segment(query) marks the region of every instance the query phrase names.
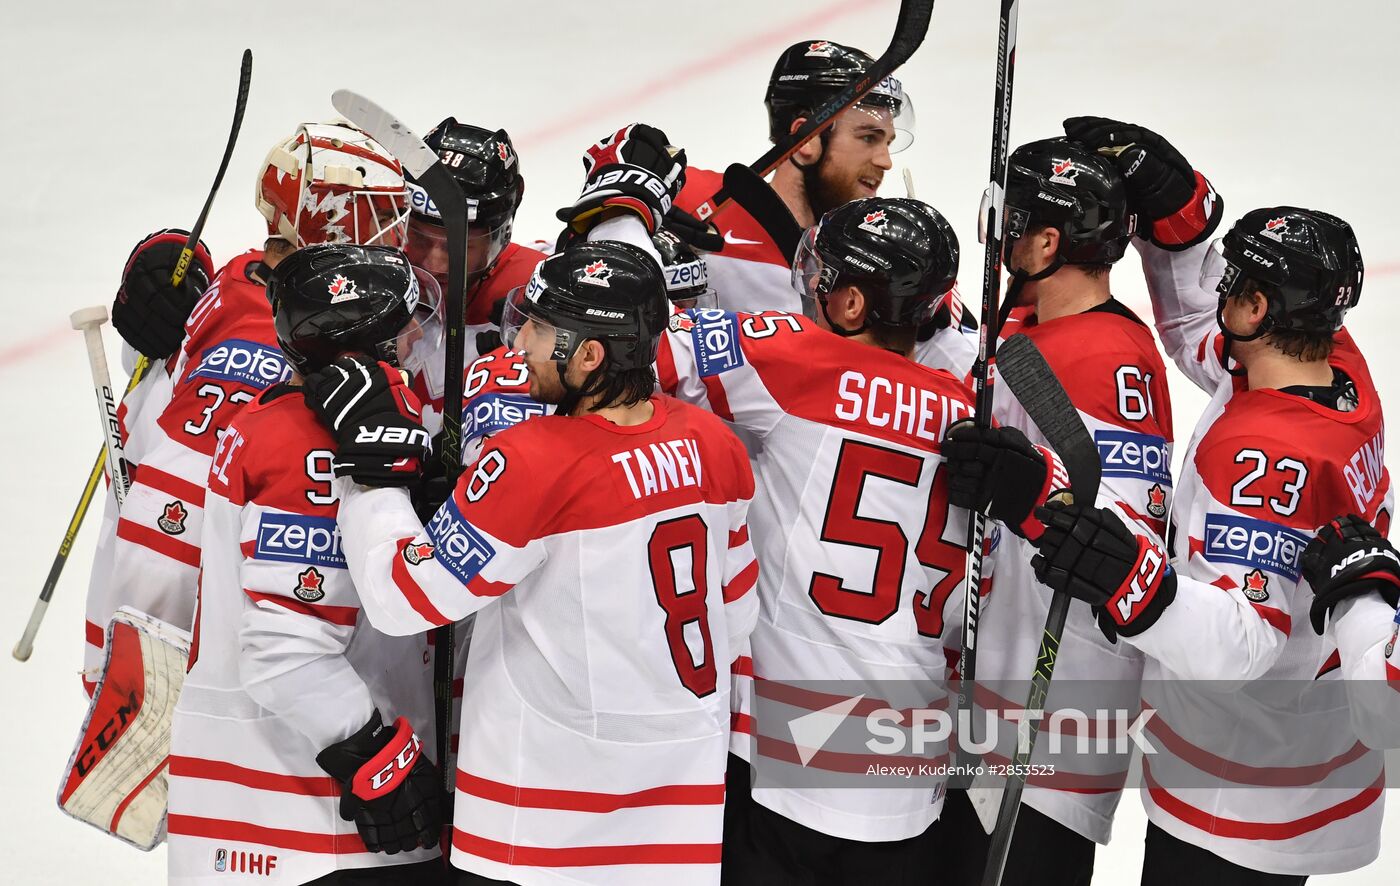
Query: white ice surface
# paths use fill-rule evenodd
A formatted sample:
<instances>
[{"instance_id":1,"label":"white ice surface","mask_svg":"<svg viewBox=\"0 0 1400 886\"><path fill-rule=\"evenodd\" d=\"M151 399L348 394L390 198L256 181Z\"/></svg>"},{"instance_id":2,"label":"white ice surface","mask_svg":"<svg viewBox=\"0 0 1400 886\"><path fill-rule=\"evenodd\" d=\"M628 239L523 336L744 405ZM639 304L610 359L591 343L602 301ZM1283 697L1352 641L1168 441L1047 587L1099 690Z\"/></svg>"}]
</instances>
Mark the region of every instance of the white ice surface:
<instances>
[{"instance_id":1,"label":"white ice surface","mask_svg":"<svg viewBox=\"0 0 1400 886\"><path fill-rule=\"evenodd\" d=\"M80 336L66 328L70 310L110 300L130 245L153 228L191 224L205 196L226 135L241 49L255 51L253 87L242 138L204 237L219 262L261 241L262 227L249 196L266 148L300 121L330 117L329 93L342 86L366 93L424 131L446 114L511 131L529 184L516 229L523 238L555 234L554 210L577 192L582 146L637 118L661 125L699 167L754 159L766 146L762 94L774 57L799 39L830 38L880 52L893 22L895 0L721 0L683 4L655 0L333 3L52 0L7 4L0 30L0 159L5 197L0 215L0 304L7 319L0 327L0 482L4 649L19 637L99 440ZM1397 217L1394 37L1400 13L1382 0L1276 0L1272 2L1061 0L1023 3L1011 143L1057 134L1062 117L1089 112L1143 122L1166 134L1219 185L1231 219L1253 207L1288 202L1325 209L1351 220L1359 234L1370 277L1352 323L1386 401L1397 402ZM6 724L0 732L0 881L17 884L162 883L165 853L142 854L62 816L53 804L56 785L85 706L79 683L84 593L96 519L78 542L30 663L0 657L0 693ZM912 167L920 195L948 214L963 241L964 293L977 298L981 259L974 218L987 173L997 5L993 0L940 0L926 44L901 75L918 106L918 141L897 160ZM1099 854L1097 883L1136 883L1144 818L1135 795L1123 801L1113 843ZM1400 826L1390 820L1380 860L1365 871L1312 880L1320 884L1384 883L1400 861ZM1187 435L1204 400L1179 377L1172 378L1178 439ZM1114 291L1135 306L1145 299L1132 258L1114 274ZM898 174L886 178L885 194L903 193ZM107 330L114 373L118 340Z\"/></svg>"}]
</instances>

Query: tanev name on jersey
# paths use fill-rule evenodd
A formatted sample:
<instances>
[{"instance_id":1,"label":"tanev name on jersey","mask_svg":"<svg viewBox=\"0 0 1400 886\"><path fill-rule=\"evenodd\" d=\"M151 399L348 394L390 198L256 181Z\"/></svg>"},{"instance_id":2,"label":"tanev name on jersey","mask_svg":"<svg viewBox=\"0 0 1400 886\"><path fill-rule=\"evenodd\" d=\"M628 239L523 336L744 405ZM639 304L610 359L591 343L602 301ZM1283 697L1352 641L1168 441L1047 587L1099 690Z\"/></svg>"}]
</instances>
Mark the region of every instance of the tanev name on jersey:
<instances>
[{"instance_id":1,"label":"tanev name on jersey","mask_svg":"<svg viewBox=\"0 0 1400 886\"><path fill-rule=\"evenodd\" d=\"M1171 486L1170 457L1167 442L1163 437L1127 431L1099 430L1094 432L1094 439L1099 451L1103 476L1131 478Z\"/></svg>"},{"instance_id":2,"label":"tanev name on jersey","mask_svg":"<svg viewBox=\"0 0 1400 886\"><path fill-rule=\"evenodd\" d=\"M496 556L495 549L462 515L454 499L450 498L439 509L425 528L434 545L434 557L465 585L469 582Z\"/></svg>"},{"instance_id":3,"label":"tanev name on jersey","mask_svg":"<svg viewBox=\"0 0 1400 886\"><path fill-rule=\"evenodd\" d=\"M188 374L188 379L203 378L240 383L261 389L285 380L291 376L292 368L280 351L274 348L251 341L239 339L228 339L204 351L198 366Z\"/></svg>"},{"instance_id":4,"label":"tanev name on jersey","mask_svg":"<svg viewBox=\"0 0 1400 886\"><path fill-rule=\"evenodd\" d=\"M1204 557L1211 562L1236 563L1269 571L1295 581L1300 577L1300 561L1302 552L1309 542L1308 537L1301 533L1270 522L1249 517L1220 514L1208 514L1205 526Z\"/></svg>"},{"instance_id":5,"label":"tanev name on jersey","mask_svg":"<svg viewBox=\"0 0 1400 886\"><path fill-rule=\"evenodd\" d=\"M259 520L254 558L258 559L320 566L324 568L346 568L346 562L341 547L341 537L335 519L327 517L265 512Z\"/></svg>"}]
</instances>

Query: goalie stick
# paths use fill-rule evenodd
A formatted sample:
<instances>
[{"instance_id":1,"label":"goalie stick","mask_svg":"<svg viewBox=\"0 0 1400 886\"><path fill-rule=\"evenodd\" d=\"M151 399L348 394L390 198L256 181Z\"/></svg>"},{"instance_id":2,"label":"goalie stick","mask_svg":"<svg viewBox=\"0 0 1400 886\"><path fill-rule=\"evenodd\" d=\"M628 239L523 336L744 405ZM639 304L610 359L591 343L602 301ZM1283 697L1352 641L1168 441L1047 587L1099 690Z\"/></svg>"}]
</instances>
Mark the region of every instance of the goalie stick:
<instances>
[{"instance_id":1,"label":"goalie stick","mask_svg":"<svg viewBox=\"0 0 1400 886\"><path fill-rule=\"evenodd\" d=\"M1073 500L1095 502L1101 478L1101 463L1096 444L1083 423L1081 417L1036 345L1022 333L1010 337L1001 347L996 364L997 371L1050 445L1063 461L1069 474ZM1002 797L981 886L999 886L1014 832L1031 757L1039 729L1039 719L1027 719L1028 736L1024 753L1017 751ZM1052 596L1025 710L1043 711L1071 601L1067 593L1057 592Z\"/></svg>"},{"instance_id":2,"label":"goalie stick","mask_svg":"<svg viewBox=\"0 0 1400 886\"><path fill-rule=\"evenodd\" d=\"M928 30L935 0L902 0L893 36L887 49L865 72L861 78L838 93L814 111L798 130L776 144L748 166L760 179L765 178L809 140L829 128L840 113L858 102L871 90L908 60L922 43ZM734 198L727 179L719 191L697 207L693 215L705 222L728 201Z\"/></svg>"},{"instance_id":3,"label":"goalie stick","mask_svg":"<svg viewBox=\"0 0 1400 886\"><path fill-rule=\"evenodd\" d=\"M12 652L13 657L21 662L27 661L32 653L33 643L94 495L107 457L106 443L99 452L63 537L58 550L23 633ZM179 286L183 280L216 195L231 160L246 108L251 79L252 59L251 49L245 49L241 60L239 84L231 129L216 178L184 247L172 277L172 286ZM136 364L123 396L130 394L145 376L151 362L142 355Z\"/></svg>"},{"instance_id":4,"label":"goalie stick","mask_svg":"<svg viewBox=\"0 0 1400 886\"><path fill-rule=\"evenodd\" d=\"M332 94L332 103L335 109L377 141L398 159L437 206L446 233L448 258L448 287L444 296L446 337L444 384L442 463L445 476L453 482L461 471L461 426L465 354L467 207L466 196L433 150L392 114L362 95L343 89ZM450 825L456 776L447 764L453 696L455 632L450 624L434 631L434 688L436 738L444 784L444 822Z\"/></svg>"}]
</instances>

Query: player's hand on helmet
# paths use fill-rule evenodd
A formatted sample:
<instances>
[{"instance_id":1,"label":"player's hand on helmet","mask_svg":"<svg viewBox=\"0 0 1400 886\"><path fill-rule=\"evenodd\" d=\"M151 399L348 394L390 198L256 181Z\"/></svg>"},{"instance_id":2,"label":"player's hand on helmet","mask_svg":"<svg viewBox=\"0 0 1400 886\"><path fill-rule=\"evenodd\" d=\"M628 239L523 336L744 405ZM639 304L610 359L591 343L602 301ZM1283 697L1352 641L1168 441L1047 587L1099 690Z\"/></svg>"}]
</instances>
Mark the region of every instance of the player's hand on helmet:
<instances>
[{"instance_id":1,"label":"player's hand on helmet","mask_svg":"<svg viewBox=\"0 0 1400 886\"><path fill-rule=\"evenodd\" d=\"M421 422L421 407L400 369L364 356L345 356L305 378L304 399L325 426L336 436L338 444L333 466L336 476L349 477L366 486L413 486L421 476L429 449L429 436Z\"/></svg>"},{"instance_id":2,"label":"player's hand on helmet","mask_svg":"<svg viewBox=\"0 0 1400 886\"><path fill-rule=\"evenodd\" d=\"M170 283L190 232L178 229L162 229L143 238L132 251L123 270L121 285L113 303L111 315L113 326L127 343L150 359L161 359L171 356L183 343L186 322L196 302L208 287L214 271L208 249L202 241L197 243L184 278L178 287Z\"/></svg>"},{"instance_id":3,"label":"player's hand on helmet","mask_svg":"<svg viewBox=\"0 0 1400 886\"><path fill-rule=\"evenodd\" d=\"M1320 528L1303 553L1301 559L1302 574L1312 588L1314 598L1310 610L1311 625L1317 634L1322 634L1327 616L1343 601L1376 592L1393 608L1400 602L1400 557L1394 547L1373 527L1359 516L1353 514L1337 518Z\"/></svg>"},{"instance_id":4,"label":"player's hand on helmet","mask_svg":"<svg viewBox=\"0 0 1400 886\"><path fill-rule=\"evenodd\" d=\"M1143 224L1140 232L1158 246L1166 249L1179 250L1203 241L1217 228L1223 213L1223 200L1177 149L1161 136L1145 127L1101 117L1084 116L1067 118L1063 123L1066 136L1102 154L1113 156L1126 181L1130 210L1138 213Z\"/></svg>"},{"instance_id":5,"label":"player's hand on helmet","mask_svg":"<svg viewBox=\"0 0 1400 886\"><path fill-rule=\"evenodd\" d=\"M1036 516L1046 528L1035 543L1040 552L1030 561L1038 580L1055 590L1090 604L1107 639L1115 642L1118 635L1134 636L1150 628L1175 597L1177 580L1163 550L1147 536L1134 534L1112 510L1056 501L1036 509Z\"/></svg>"},{"instance_id":6,"label":"player's hand on helmet","mask_svg":"<svg viewBox=\"0 0 1400 886\"><path fill-rule=\"evenodd\" d=\"M693 249L711 252L718 252L723 250L725 243L723 236L710 224L700 220L690 213L674 205L665 215L665 228Z\"/></svg>"},{"instance_id":7,"label":"player's hand on helmet","mask_svg":"<svg viewBox=\"0 0 1400 886\"><path fill-rule=\"evenodd\" d=\"M586 180L578 200L573 205L558 210L557 217L577 233L582 234L615 211L632 212L638 216L652 235L662 225L684 183L686 162L684 151L671 145L663 130L641 123L635 123L622 128L586 149L583 158Z\"/></svg>"},{"instance_id":8,"label":"player's hand on helmet","mask_svg":"<svg viewBox=\"0 0 1400 886\"><path fill-rule=\"evenodd\" d=\"M980 427L972 419L963 419L949 428L941 447L949 475L949 501L956 506L975 511L984 511L1021 536L1033 539L1043 530L1033 514L1035 508L1057 492L1069 488L1068 475L1058 458L1050 449L1035 446L1018 429L1007 427Z\"/></svg>"},{"instance_id":9,"label":"player's hand on helmet","mask_svg":"<svg viewBox=\"0 0 1400 886\"><path fill-rule=\"evenodd\" d=\"M441 779L436 766L422 754L422 743L405 718L399 717L392 725L384 725L377 709L367 724L349 738L323 749L315 761L342 785L339 813L344 820L353 821L368 850L390 854L438 845L442 821Z\"/></svg>"}]
</instances>

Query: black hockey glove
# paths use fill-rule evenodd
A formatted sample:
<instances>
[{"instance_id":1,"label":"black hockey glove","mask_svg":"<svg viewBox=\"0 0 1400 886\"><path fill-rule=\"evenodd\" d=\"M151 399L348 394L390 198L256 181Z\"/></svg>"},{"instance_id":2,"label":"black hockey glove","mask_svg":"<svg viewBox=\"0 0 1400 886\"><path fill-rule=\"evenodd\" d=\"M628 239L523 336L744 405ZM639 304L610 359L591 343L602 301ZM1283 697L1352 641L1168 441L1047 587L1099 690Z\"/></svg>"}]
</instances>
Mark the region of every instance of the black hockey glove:
<instances>
[{"instance_id":1,"label":"black hockey glove","mask_svg":"<svg viewBox=\"0 0 1400 886\"><path fill-rule=\"evenodd\" d=\"M671 146L664 132L646 124L636 123L622 128L586 149L583 159L587 178L578 200L572 205L559 210L556 215L576 233L583 234L598 220L597 216L611 209L619 209L634 212L645 224L649 234L654 234L664 221L684 183L686 162L684 151Z\"/></svg>"},{"instance_id":2,"label":"black hockey glove","mask_svg":"<svg viewBox=\"0 0 1400 886\"><path fill-rule=\"evenodd\" d=\"M949 473L949 500L953 505L975 511L985 511L1022 537L1034 540L1044 530L1033 514L1036 507L1058 492L1069 489L1068 475L1063 465L1051 450L1033 445L1018 429L1006 427L982 428L969 419L963 419L950 428L942 444L942 451Z\"/></svg>"},{"instance_id":3,"label":"black hockey glove","mask_svg":"<svg viewBox=\"0 0 1400 886\"><path fill-rule=\"evenodd\" d=\"M438 845L442 823L442 780L436 767L422 754L422 743L405 718L399 717L392 726L385 726L377 709L367 724L349 738L325 748L317 756L316 763L341 784L340 816L354 823L368 850L390 854Z\"/></svg>"},{"instance_id":4,"label":"black hockey glove","mask_svg":"<svg viewBox=\"0 0 1400 886\"><path fill-rule=\"evenodd\" d=\"M1315 633L1322 635L1327 617L1340 602L1376 591L1393 608L1400 602L1400 557L1393 546L1375 529L1358 515L1347 515L1333 520L1319 529L1316 536L1305 549L1301 558L1302 574L1313 590L1314 599L1310 609L1310 620Z\"/></svg>"},{"instance_id":5,"label":"black hockey glove","mask_svg":"<svg viewBox=\"0 0 1400 886\"><path fill-rule=\"evenodd\" d=\"M1112 155L1126 179L1130 210L1136 212L1146 224L1140 232L1156 245L1168 250L1180 250L1204 241L1217 228L1223 213L1223 201L1201 174L1197 172L1178 150L1158 134L1143 127L1106 118L1087 116L1067 118L1063 124L1067 136L1100 153Z\"/></svg>"},{"instance_id":6,"label":"black hockey glove","mask_svg":"<svg viewBox=\"0 0 1400 886\"><path fill-rule=\"evenodd\" d=\"M196 302L208 287L214 271L208 249L202 241L198 242L184 278L179 287L171 286L171 278L190 232L179 229L163 229L147 236L133 249L124 268L121 285L113 303L111 315L113 326L127 343L151 360L172 356L184 340L186 322Z\"/></svg>"},{"instance_id":7,"label":"black hockey glove","mask_svg":"<svg viewBox=\"0 0 1400 886\"><path fill-rule=\"evenodd\" d=\"M411 490L411 498L414 509L421 523L426 526L446 500L451 496L456 484L457 472L448 477L441 455L426 459L425 468L418 482ZM433 453L440 453L445 432L439 432L433 440Z\"/></svg>"},{"instance_id":8,"label":"black hockey glove","mask_svg":"<svg viewBox=\"0 0 1400 886\"><path fill-rule=\"evenodd\" d=\"M673 206L665 215L665 228L694 249L709 252L718 252L723 250L725 243L723 236L709 223L701 221L685 210Z\"/></svg>"},{"instance_id":9,"label":"black hockey glove","mask_svg":"<svg viewBox=\"0 0 1400 886\"><path fill-rule=\"evenodd\" d=\"M1175 597L1177 580L1164 552L1146 537L1133 534L1116 514L1106 509L1053 502L1035 511L1045 528L1036 544L1040 552L1030 561L1038 579L1057 592L1064 592L1091 605L1101 629L1110 641L1115 643L1118 635L1134 636L1150 628Z\"/></svg>"},{"instance_id":10,"label":"black hockey glove","mask_svg":"<svg viewBox=\"0 0 1400 886\"><path fill-rule=\"evenodd\" d=\"M308 405L337 438L338 448L332 465L336 476L347 476L364 485L380 487L416 485L429 450L429 437L422 425L418 400L406 384L401 370L364 356L346 356L305 378L305 398Z\"/></svg>"}]
</instances>

